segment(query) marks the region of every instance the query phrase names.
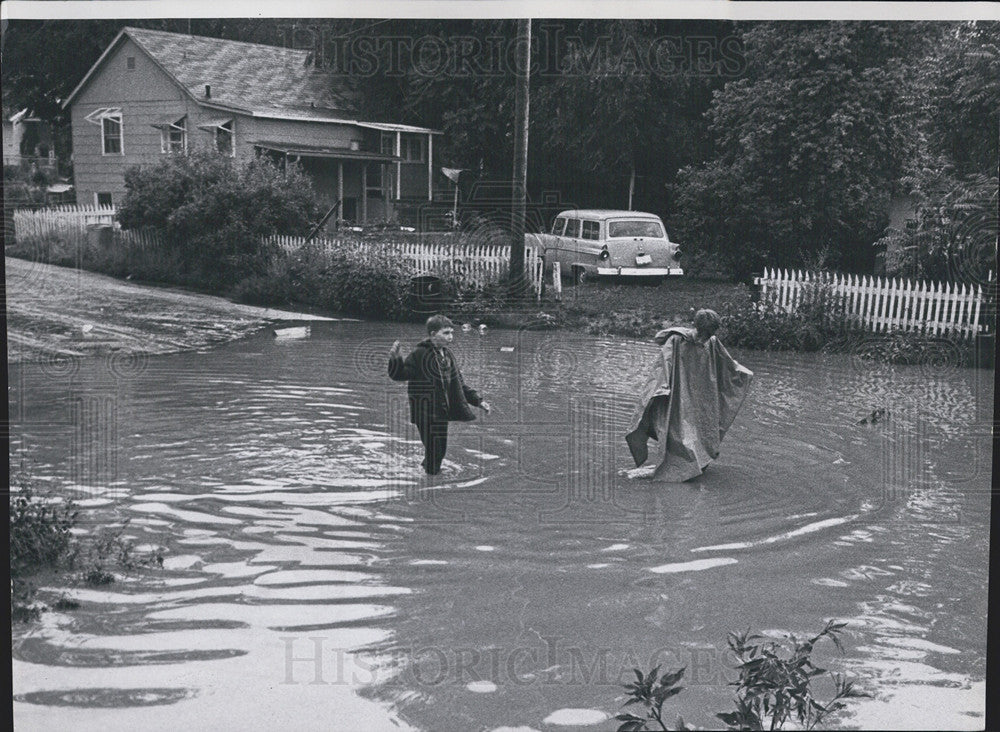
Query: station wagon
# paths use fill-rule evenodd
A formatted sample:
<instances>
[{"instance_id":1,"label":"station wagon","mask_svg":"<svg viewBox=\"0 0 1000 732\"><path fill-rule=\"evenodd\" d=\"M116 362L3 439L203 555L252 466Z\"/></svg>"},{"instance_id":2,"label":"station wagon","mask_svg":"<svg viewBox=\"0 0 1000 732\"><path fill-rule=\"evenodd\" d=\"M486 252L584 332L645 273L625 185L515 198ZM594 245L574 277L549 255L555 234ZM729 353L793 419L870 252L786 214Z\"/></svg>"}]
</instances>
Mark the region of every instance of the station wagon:
<instances>
[{"instance_id":1,"label":"station wagon","mask_svg":"<svg viewBox=\"0 0 1000 732\"><path fill-rule=\"evenodd\" d=\"M578 283L594 277L618 277L656 279L682 275L683 271L679 265L680 251L677 243L670 241L660 218L654 214L622 210L566 210L557 215L549 233L537 235L537 244L544 259L546 274L551 274L555 262L559 263L561 272Z\"/></svg>"}]
</instances>

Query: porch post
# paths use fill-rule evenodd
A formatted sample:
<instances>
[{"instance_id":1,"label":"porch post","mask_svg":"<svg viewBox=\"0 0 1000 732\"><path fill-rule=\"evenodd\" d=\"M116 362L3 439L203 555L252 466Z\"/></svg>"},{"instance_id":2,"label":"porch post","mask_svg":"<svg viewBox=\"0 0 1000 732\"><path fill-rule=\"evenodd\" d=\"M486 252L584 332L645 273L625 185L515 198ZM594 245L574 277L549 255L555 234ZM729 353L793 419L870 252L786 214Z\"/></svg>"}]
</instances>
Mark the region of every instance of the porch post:
<instances>
[{"instance_id":1,"label":"porch post","mask_svg":"<svg viewBox=\"0 0 1000 732\"><path fill-rule=\"evenodd\" d=\"M433 173L432 159L433 135L428 132L427 161L427 187L428 201L432 201L433 199L432 189Z\"/></svg>"},{"instance_id":2,"label":"porch post","mask_svg":"<svg viewBox=\"0 0 1000 732\"><path fill-rule=\"evenodd\" d=\"M397 159L396 166L396 198L398 201L401 197L401 162ZM395 141L395 155L398 159L401 155L401 132L397 130Z\"/></svg>"},{"instance_id":3,"label":"porch post","mask_svg":"<svg viewBox=\"0 0 1000 732\"><path fill-rule=\"evenodd\" d=\"M338 166L337 170L338 178L337 182L338 186L338 197L339 205L337 219L339 229L339 225L343 220L343 212L344 214L343 205L344 191L343 168L343 162L338 160Z\"/></svg>"},{"instance_id":4,"label":"porch post","mask_svg":"<svg viewBox=\"0 0 1000 732\"><path fill-rule=\"evenodd\" d=\"M361 161L361 186L362 190L361 203L360 223L367 223L367 161Z\"/></svg>"}]
</instances>

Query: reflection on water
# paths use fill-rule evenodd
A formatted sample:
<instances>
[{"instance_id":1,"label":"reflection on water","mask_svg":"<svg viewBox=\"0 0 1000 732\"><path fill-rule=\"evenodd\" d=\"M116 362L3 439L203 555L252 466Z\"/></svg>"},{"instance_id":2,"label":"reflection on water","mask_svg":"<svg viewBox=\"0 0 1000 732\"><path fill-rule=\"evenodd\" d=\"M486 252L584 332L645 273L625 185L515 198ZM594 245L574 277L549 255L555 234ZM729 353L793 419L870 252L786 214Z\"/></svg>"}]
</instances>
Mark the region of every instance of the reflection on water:
<instances>
[{"instance_id":1,"label":"reflection on water","mask_svg":"<svg viewBox=\"0 0 1000 732\"><path fill-rule=\"evenodd\" d=\"M144 570L107 588L70 590L81 610L49 613L15 637L15 701L18 729L198 728L229 729L540 729L545 725L611 730L632 666L687 666L686 689L674 705L691 723L712 726L712 712L728 709L732 676L725 633L750 626L778 634L815 632L831 616L848 621L847 656L827 661L849 669L876 698L853 705L840 723L857 727L975 727L983 725L992 372L874 367L842 356L748 353L738 355L758 376L749 399L706 475L687 485L663 485L630 478L623 435L652 346L567 334L495 332L457 336L455 350L468 382L488 396L495 411L472 425L454 425L441 477L422 477L419 441L407 418L405 389L386 378L384 356L401 329L377 324L314 324L309 340L252 339L208 353L156 357L134 373L114 373L97 359L66 375L14 364L9 378L13 444L40 479L71 491L89 510L85 528L128 518L128 533L140 547L166 547L164 569ZM890 415L876 424L859 423L879 407ZM410 345L422 338L419 328L403 328Z\"/></svg>"}]
</instances>

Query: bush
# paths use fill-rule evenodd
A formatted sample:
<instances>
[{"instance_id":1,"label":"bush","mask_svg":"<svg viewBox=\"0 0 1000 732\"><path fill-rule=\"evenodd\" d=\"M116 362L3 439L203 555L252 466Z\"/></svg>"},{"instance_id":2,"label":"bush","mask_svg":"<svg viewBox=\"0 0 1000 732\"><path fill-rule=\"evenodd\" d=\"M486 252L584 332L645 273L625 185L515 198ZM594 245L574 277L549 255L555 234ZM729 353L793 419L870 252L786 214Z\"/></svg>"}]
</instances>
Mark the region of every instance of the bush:
<instances>
[{"instance_id":1,"label":"bush","mask_svg":"<svg viewBox=\"0 0 1000 732\"><path fill-rule=\"evenodd\" d=\"M56 497L39 495L34 485L22 476L15 476L11 482L12 489L9 494L9 531L11 587L11 610L13 619L23 621L29 620L38 616L40 609L33 604L35 591L28 577L42 570L56 568L69 553L72 540L72 529L76 524L78 513L72 501L63 501Z\"/></svg>"},{"instance_id":2,"label":"bush","mask_svg":"<svg viewBox=\"0 0 1000 732\"><path fill-rule=\"evenodd\" d=\"M161 163L148 168L131 167L125 174L126 196L117 214L124 229L152 228L162 234L171 248L180 254L185 265L199 275L205 285L227 287L252 274L260 274L266 265L269 254L260 242L272 235L306 236L319 214L319 206L310 181L297 166L279 166L263 155L243 164L211 153L193 153L187 156L171 156Z\"/></svg>"},{"instance_id":3,"label":"bush","mask_svg":"<svg viewBox=\"0 0 1000 732\"><path fill-rule=\"evenodd\" d=\"M917 203L915 216L904 229L891 229L874 244L883 258L887 275L924 279L978 283L986 283L989 271L996 269L998 177L980 174L957 178L936 169L906 180L914 189L914 197Z\"/></svg>"},{"instance_id":4,"label":"bush","mask_svg":"<svg viewBox=\"0 0 1000 732\"><path fill-rule=\"evenodd\" d=\"M787 350L818 351L830 342L858 329L858 325L839 303L831 287L821 282L803 285L797 307L791 312L786 312L770 293L757 303L748 298L729 303L725 306L719 337L726 344L764 350Z\"/></svg>"},{"instance_id":5,"label":"bush","mask_svg":"<svg viewBox=\"0 0 1000 732\"><path fill-rule=\"evenodd\" d=\"M869 696L856 690L853 683L839 674L829 673L835 691L830 701L820 704L814 694L813 681L828 672L813 663L811 657L816 644L826 638L843 652L839 636L846 624L830 620L818 634L801 642L793 636L787 636L792 648L749 632L729 634L728 644L738 662L739 679L732 684L736 687L735 711L719 713L715 715L730 730L781 730L792 719L799 729L814 729L829 714L845 707L847 699ZM643 717L630 713L619 714L616 719L621 722L617 732L641 732L650 728L647 724L655 722L662 731L668 729L663 720L663 704L684 689L678 685L686 669L681 669L661 675L657 666L647 674L635 668L636 681L625 686L629 696L626 705L638 704L645 713ZM675 724L678 730L693 730L679 716Z\"/></svg>"},{"instance_id":6,"label":"bush","mask_svg":"<svg viewBox=\"0 0 1000 732\"><path fill-rule=\"evenodd\" d=\"M397 320L403 319L409 315L409 290L410 274L402 262L377 258L355 250L349 250L328 255L325 266L320 272L320 304L327 309L352 315Z\"/></svg>"},{"instance_id":7,"label":"bush","mask_svg":"<svg viewBox=\"0 0 1000 732\"><path fill-rule=\"evenodd\" d=\"M403 263L395 259L378 256L360 246L344 245L340 250L329 250L311 242L292 253L272 252L260 272L246 277L236 284L233 295L240 301L264 305L288 304L295 302L316 307L326 311L361 317L403 320L410 316L409 287L411 274Z\"/></svg>"},{"instance_id":8,"label":"bush","mask_svg":"<svg viewBox=\"0 0 1000 732\"><path fill-rule=\"evenodd\" d=\"M875 362L906 365L935 364L942 366L972 366L975 362L974 342L957 335L941 334L932 336L910 331L871 332L843 309L828 287L820 283L803 289L799 306L792 312L787 312L777 304L773 298L765 297L760 303L753 303L749 298L727 304L723 311L723 322L718 335L725 344L759 350L822 351L832 353L849 353L856 357Z\"/></svg>"},{"instance_id":9,"label":"bush","mask_svg":"<svg viewBox=\"0 0 1000 732\"><path fill-rule=\"evenodd\" d=\"M78 579L91 586L103 586L117 581L112 568L130 572L142 566L163 566L163 549L136 555L134 543L123 535L128 520L117 526L106 527L84 539L77 539L72 532L78 525L79 512L73 501L48 493L42 494L28 478L17 473L12 477L9 497L9 523L12 621L27 622L38 618L46 606L35 602L36 589L30 578L47 570L62 573L79 568ZM80 604L63 596L53 604L58 609L76 609Z\"/></svg>"}]
</instances>

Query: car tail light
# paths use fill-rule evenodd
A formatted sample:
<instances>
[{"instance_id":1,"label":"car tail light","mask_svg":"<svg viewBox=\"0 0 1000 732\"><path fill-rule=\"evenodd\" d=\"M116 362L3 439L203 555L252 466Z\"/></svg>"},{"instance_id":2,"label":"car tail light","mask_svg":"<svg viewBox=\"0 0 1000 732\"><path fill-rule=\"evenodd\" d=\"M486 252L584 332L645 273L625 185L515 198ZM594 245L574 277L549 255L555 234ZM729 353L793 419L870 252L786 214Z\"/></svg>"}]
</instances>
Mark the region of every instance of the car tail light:
<instances>
[{"instance_id":1,"label":"car tail light","mask_svg":"<svg viewBox=\"0 0 1000 732\"><path fill-rule=\"evenodd\" d=\"M681 251L678 249L674 251L673 255L672 255L675 260L679 260L681 257Z\"/></svg>"},{"instance_id":2,"label":"car tail light","mask_svg":"<svg viewBox=\"0 0 1000 732\"><path fill-rule=\"evenodd\" d=\"M599 255L600 260L605 260L609 259L610 255L609 251L607 250L606 245L601 251Z\"/></svg>"}]
</instances>

